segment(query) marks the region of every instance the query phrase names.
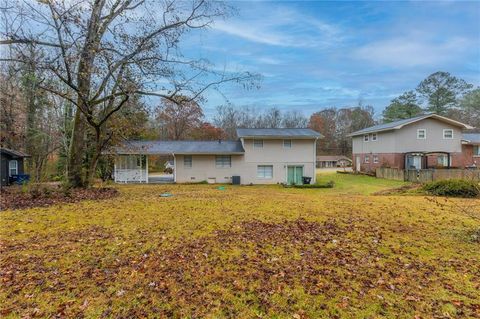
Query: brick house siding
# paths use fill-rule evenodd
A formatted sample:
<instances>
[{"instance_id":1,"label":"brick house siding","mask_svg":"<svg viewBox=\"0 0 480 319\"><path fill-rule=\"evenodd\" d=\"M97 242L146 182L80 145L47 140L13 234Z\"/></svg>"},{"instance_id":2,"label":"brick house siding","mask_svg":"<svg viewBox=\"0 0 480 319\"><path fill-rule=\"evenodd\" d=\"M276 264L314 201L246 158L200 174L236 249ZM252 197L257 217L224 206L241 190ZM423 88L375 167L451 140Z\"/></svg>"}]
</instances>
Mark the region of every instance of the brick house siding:
<instances>
[{"instance_id":1,"label":"brick house siding","mask_svg":"<svg viewBox=\"0 0 480 319\"><path fill-rule=\"evenodd\" d=\"M373 172L376 168L385 167L403 169L405 169L405 153L380 153L378 154L353 154L353 169L356 170L356 159L358 155L361 160L361 171L369 172ZM451 153L451 168L463 168L467 166L471 166L474 162L473 151L473 145L465 145L462 149L462 153ZM433 168L438 167L438 154L432 154L427 156L427 168ZM369 163L365 163L365 157L369 155ZM378 163L374 163L374 156L378 156ZM480 166L480 157L478 157L476 166Z\"/></svg>"}]
</instances>

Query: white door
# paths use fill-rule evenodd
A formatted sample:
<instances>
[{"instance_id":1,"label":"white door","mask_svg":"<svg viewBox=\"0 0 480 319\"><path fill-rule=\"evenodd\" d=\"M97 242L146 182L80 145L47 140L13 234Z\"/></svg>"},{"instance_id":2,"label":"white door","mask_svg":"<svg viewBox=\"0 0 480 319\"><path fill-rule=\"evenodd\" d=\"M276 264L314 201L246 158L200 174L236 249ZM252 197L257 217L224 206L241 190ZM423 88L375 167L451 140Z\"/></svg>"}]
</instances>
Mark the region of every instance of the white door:
<instances>
[{"instance_id":1,"label":"white door","mask_svg":"<svg viewBox=\"0 0 480 319\"><path fill-rule=\"evenodd\" d=\"M361 158L360 156L356 156L356 161L355 170L358 172L360 172L361 166Z\"/></svg>"}]
</instances>

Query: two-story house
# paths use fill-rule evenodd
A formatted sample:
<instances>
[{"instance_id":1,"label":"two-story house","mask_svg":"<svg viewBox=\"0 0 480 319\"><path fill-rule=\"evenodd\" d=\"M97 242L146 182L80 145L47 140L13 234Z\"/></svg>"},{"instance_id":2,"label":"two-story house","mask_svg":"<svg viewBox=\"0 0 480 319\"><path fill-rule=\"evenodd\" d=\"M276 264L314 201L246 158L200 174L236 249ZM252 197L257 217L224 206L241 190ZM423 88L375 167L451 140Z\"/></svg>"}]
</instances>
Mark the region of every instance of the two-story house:
<instances>
[{"instance_id":1,"label":"two-story house","mask_svg":"<svg viewBox=\"0 0 480 319\"><path fill-rule=\"evenodd\" d=\"M179 183L209 181L218 183L265 184L285 183L290 184L302 184L302 177L310 177L315 183L316 140L322 135L310 129L302 128L259 129L254 128L237 129L238 141L130 141L121 147L117 147L115 151L116 156L114 173L116 182L148 182L148 155L171 155L174 159L174 168L173 181Z\"/></svg>"},{"instance_id":2,"label":"two-story house","mask_svg":"<svg viewBox=\"0 0 480 319\"><path fill-rule=\"evenodd\" d=\"M475 165L477 159L473 154L473 149L478 150L478 144L475 148L472 141L465 140L462 130L473 128L469 125L435 114L426 114L415 117L369 127L350 134L352 141L353 164L356 171L373 171L379 167L388 167L404 169L420 169L438 167L453 167L462 168ZM471 145L472 152L469 153L467 145Z\"/></svg>"}]
</instances>

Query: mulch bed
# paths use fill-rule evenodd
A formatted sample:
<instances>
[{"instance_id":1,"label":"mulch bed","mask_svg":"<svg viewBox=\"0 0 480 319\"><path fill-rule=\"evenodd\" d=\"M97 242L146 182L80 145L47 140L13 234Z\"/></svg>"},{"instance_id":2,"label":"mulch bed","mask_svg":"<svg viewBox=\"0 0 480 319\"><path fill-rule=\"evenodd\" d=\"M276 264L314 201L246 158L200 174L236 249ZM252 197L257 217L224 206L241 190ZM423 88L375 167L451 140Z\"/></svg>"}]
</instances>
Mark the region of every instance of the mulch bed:
<instances>
[{"instance_id":1,"label":"mulch bed","mask_svg":"<svg viewBox=\"0 0 480 319\"><path fill-rule=\"evenodd\" d=\"M24 190L20 187L10 186L12 187L5 187L1 189L0 204L0 210L15 209L24 209L36 207L44 207L61 203L72 203L84 200L93 200L108 199L118 195L118 191L113 188L87 188L71 189L67 192L62 190L61 187L46 186L32 190Z\"/></svg>"}]
</instances>

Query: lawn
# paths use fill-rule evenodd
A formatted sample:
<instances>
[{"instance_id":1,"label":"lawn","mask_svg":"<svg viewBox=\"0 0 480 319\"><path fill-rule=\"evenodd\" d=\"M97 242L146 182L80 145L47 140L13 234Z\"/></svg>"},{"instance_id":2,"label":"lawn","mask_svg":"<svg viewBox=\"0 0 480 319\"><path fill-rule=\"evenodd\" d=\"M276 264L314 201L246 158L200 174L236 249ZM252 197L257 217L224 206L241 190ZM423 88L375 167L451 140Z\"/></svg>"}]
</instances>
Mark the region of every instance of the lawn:
<instances>
[{"instance_id":1,"label":"lawn","mask_svg":"<svg viewBox=\"0 0 480 319\"><path fill-rule=\"evenodd\" d=\"M480 244L471 240L471 232L480 226L480 222L449 206L470 200L448 201L448 207L439 207L422 196L376 196L371 193L404 184L362 176L321 174L320 181L334 180L337 186L332 189L295 189L278 186L226 186L224 191L212 185L120 185L120 197L99 201L86 201L42 208L1 212L1 266L0 311L1 317L42 317L131 318L135 317L212 318L418 318L480 317ZM158 195L167 191L174 197L163 198Z\"/></svg>"}]
</instances>

